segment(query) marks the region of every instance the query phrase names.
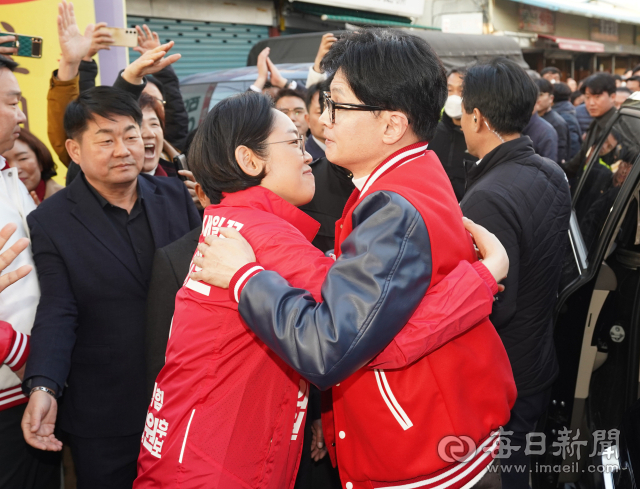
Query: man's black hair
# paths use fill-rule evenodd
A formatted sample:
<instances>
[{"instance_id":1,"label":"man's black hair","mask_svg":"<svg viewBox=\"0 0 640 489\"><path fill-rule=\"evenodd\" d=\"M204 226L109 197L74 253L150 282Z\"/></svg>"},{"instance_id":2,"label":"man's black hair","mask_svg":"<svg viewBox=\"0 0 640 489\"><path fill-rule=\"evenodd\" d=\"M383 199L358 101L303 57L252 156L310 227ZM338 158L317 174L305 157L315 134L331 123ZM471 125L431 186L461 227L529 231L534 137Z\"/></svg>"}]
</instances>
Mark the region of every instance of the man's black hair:
<instances>
[{"instance_id":1,"label":"man's black hair","mask_svg":"<svg viewBox=\"0 0 640 489\"><path fill-rule=\"evenodd\" d=\"M500 134L508 134L521 133L529 122L538 96L538 87L522 68L513 61L501 57L494 59L487 63L474 66L469 69L464 79L463 90L463 108L469 115L476 107L488 121L492 129Z\"/></svg>"},{"instance_id":2,"label":"man's black hair","mask_svg":"<svg viewBox=\"0 0 640 489\"><path fill-rule=\"evenodd\" d=\"M18 66L18 63L2 55L0 55L0 69L5 68L6 68L13 72Z\"/></svg>"},{"instance_id":3,"label":"man's black hair","mask_svg":"<svg viewBox=\"0 0 640 489\"><path fill-rule=\"evenodd\" d=\"M97 116L112 120L113 116L130 116L140 127L142 123L142 112L136 100L129 94L119 89L107 86L98 86L80 93L77 99L70 103L65 110L64 119L64 128L68 138L72 139L78 137L87 129L89 121L93 120Z\"/></svg>"},{"instance_id":4,"label":"man's black hair","mask_svg":"<svg viewBox=\"0 0 640 489\"><path fill-rule=\"evenodd\" d=\"M626 87L619 87L616 89L616 93L618 92L630 94L632 93L630 89Z\"/></svg>"},{"instance_id":5,"label":"man's black hair","mask_svg":"<svg viewBox=\"0 0 640 489\"><path fill-rule=\"evenodd\" d=\"M265 175L264 170L260 175L252 176L245 173L236 161L235 151L238 146L246 146L264 159L268 155L266 142L273 129L276 113L273 109L273 103L269 97L253 91L249 91L224 99L214 106L200 125L189 148L188 162L196 180L212 203L217 205L222 199L222 192L231 193L240 191L260 184Z\"/></svg>"},{"instance_id":6,"label":"man's black hair","mask_svg":"<svg viewBox=\"0 0 640 489\"><path fill-rule=\"evenodd\" d=\"M278 93L274 99L274 104L278 102L281 98L288 97L293 97L298 98L305 102L305 93L299 90L295 90L287 88L284 88L280 90L279 89Z\"/></svg>"},{"instance_id":7,"label":"man's black hair","mask_svg":"<svg viewBox=\"0 0 640 489\"><path fill-rule=\"evenodd\" d=\"M584 95L581 90L577 90L573 92L572 92L570 96L570 102L573 104L576 99Z\"/></svg>"},{"instance_id":8,"label":"man's black hair","mask_svg":"<svg viewBox=\"0 0 640 489\"><path fill-rule=\"evenodd\" d=\"M632 71L632 75L634 75L638 72L640 72L640 64L639 64L635 66Z\"/></svg>"},{"instance_id":9,"label":"man's black hair","mask_svg":"<svg viewBox=\"0 0 640 489\"><path fill-rule=\"evenodd\" d=\"M307 112L310 112L310 106L314 96L317 93L329 90L329 85L326 80L325 81L314 84L308 87L306 93L305 97L305 101Z\"/></svg>"},{"instance_id":10,"label":"man's black hair","mask_svg":"<svg viewBox=\"0 0 640 489\"><path fill-rule=\"evenodd\" d=\"M543 76L548 73L556 75L561 75L561 71L556 67L550 66L549 67L545 67L545 68L541 70L540 75Z\"/></svg>"},{"instance_id":11,"label":"man's black hair","mask_svg":"<svg viewBox=\"0 0 640 489\"><path fill-rule=\"evenodd\" d=\"M431 47L425 40L405 32L393 29L372 28L345 32L333 45L321 62L322 69L334 75L339 69L355 95L363 104L382 107L386 110L400 111L407 116L412 130L421 141L428 141L433 137L444 105L447 98L446 73L441 62Z\"/></svg>"},{"instance_id":12,"label":"man's black hair","mask_svg":"<svg viewBox=\"0 0 640 489\"><path fill-rule=\"evenodd\" d=\"M598 72L586 78L581 85L580 91L584 94L586 93L586 89L589 88L590 92L596 96L605 92L611 95L615 94L616 88L615 80L611 74L602 72Z\"/></svg>"},{"instance_id":13,"label":"man's black hair","mask_svg":"<svg viewBox=\"0 0 640 489\"><path fill-rule=\"evenodd\" d=\"M547 80L543 78L539 78L532 81L537 85L539 92L539 93L543 93L554 94L553 84Z\"/></svg>"},{"instance_id":14,"label":"man's black hair","mask_svg":"<svg viewBox=\"0 0 640 489\"><path fill-rule=\"evenodd\" d=\"M567 84L562 82L557 83L553 84L553 88L554 102L558 103L569 100L571 95L571 89Z\"/></svg>"},{"instance_id":15,"label":"man's black hair","mask_svg":"<svg viewBox=\"0 0 640 489\"><path fill-rule=\"evenodd\" d=\"M627 80L627 82L630 81L636 81L640 83L640 75L636 75L636 76L629 77Z\"/></svg>"},{"instance_id":16,"label":"man's black hair","mask_svg":"<svg viewBox=\"0 0 640 489\"><path fill-rule=\"evenodd\" d=\"M621 75L617 74L613 74L613 76L614 80L618 81L622 81L622 79Z\"/></svg>"}]
</instances>

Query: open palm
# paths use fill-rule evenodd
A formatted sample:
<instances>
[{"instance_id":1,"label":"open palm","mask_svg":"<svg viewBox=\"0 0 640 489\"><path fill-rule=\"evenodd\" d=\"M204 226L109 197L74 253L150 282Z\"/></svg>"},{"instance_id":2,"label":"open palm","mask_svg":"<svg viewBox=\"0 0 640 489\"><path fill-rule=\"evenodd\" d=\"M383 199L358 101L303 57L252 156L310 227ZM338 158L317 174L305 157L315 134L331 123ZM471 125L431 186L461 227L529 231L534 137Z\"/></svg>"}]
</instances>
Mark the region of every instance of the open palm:
<instances>
[{"instance_id":1,"label":"open palm","mask_svg":"<svg viewBox=\"0 0 640 489\"><path fill-rule=\"evenodd\" d=\"M91 37L94 31L88 32L89 35L85 37L80 31L77 25L73 5L64 1L59 4L58 31L59 41L63 57L68 61L78 61L87 55L91 46Z\"/></svg>"}]
</instances>

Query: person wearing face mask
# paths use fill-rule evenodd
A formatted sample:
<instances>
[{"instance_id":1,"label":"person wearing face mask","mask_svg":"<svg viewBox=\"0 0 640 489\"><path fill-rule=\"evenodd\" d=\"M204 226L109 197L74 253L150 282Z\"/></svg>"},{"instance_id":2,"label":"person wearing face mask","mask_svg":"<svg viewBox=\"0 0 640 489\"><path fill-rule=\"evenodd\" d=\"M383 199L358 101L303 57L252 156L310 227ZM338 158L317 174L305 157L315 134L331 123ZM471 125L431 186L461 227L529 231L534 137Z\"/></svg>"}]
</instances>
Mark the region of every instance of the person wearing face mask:
<instances>
[{"instance_id":1,"label":"person wearing face mask","mask_svg":"<svg viewBox=\"0 0 640 489\"><path fill-rule=\"evenodd\" d=\"M14 167L18 169L18 177L25 185L37 205L64 188L51 178L56 175L56 166L48 149L43 143L26 129L21 128L18 138L15 143L13 148L2 155L5 159L9 167Z\"/></svg>"},{"instance_id":2,"label":"person wearing face mask","mask_svg":"<svg viewBox=\"0 0 640 489\"><path fill-rule=\"evenodd\" d=\"M429 148L436 153L448 176L458 201L464 197L466 173L465 168L465 162L476 162L477 158L469 154L462 130L460 126L462 113L462 101L461 97L464 71L459 69L455 69L448 72L447 81L448 97L444 107L444 112L434 135L429 144Z\"/></svg>"}]
</instances>

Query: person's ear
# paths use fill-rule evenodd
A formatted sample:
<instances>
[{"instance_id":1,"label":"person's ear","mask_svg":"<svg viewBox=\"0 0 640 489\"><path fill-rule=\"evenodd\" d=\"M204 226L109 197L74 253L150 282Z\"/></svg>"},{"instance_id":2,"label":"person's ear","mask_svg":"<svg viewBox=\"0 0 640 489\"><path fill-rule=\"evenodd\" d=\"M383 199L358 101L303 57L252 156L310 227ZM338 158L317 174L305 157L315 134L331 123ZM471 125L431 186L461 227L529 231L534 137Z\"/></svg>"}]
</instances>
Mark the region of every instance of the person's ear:
<instances>
[{"instance_id":1,"label":"person's ear","mask_svg":"<svg viewBox=\"0 0 640 489\"><path fill-rule=\"evenodd\" d=\"M383 141L385 144L392 145L398 142L406 133L409 126L409 121L406 115L398 111L384 111L386 121L386 125L383 136Z\"/></svg>"},{"instance_id":2,"label":"person's ear","mask_svg":"<svg viewBox=\"0 0 640 489\"><path fill-rule=\"evenodd\" d=\"M203 209L210 205L211 204L210 200L206 195L200 184L196 182L195 187L196 196L197 196Z\"/></svg>"},{"instance_id":3,"label":"person's ear","mask_svg":"<svg viewBox=\"0 0 640 489\"><path fill-rule=\"evenodd\" d=\"M480 111L476 108L474 108L472 115L472 130L477 133L478 133L482 130L483 124L484 119Z\"/></svg>"},{"instance_id":4,"label":"person's ear","mask_svg":"<svg viewBox=\"0 0 640 489\"><path fill-rule=\"evenodd\" d=\"M242 171L248 175L253 176L257 176L261 174L265 164L254 152L244 145L236 147L235 154L236 160Z\"/></svg>"},{"instance_id":5,"label":"person's ear","mask_svg":"<svg viewBox=\"0 0 640 489\"><path fill-rule=\"evenodd\" d=\"M72 161L73 161L80 165L81 159L81 151L80 144L74 139L67 139L65 142L65 147Z\"/></svg>"},{"instance_id":6,"label":"person's ear","mask_svg":"<svg viewBox=\"0 0 640 489\"><path fill-rule=\"evenodd\" d=\"M309 122L309 114L308 112L304 114L304 119L308 126Z\"/></svg>"}]
</instances>

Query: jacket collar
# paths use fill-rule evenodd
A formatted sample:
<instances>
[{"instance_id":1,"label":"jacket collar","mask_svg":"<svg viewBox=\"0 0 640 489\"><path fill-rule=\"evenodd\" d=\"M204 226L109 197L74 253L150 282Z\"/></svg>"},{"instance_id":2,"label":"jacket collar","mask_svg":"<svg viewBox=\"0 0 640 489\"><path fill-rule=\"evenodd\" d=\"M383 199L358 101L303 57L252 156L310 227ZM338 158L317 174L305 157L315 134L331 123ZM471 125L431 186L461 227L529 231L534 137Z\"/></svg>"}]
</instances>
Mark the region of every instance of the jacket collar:
<instances>
[{"instance_id":1,"label":"jacket collar","mask_svg":"<svg viewBox=\"0 0 640 489\"><path fill-rule=\"evenodd\" d=\"M594 119L596 124L599 126L600 130L604 129L613 116L617 113L617 108L613 107L607 112L599 117Z\"/></svg>"},{"instance_id":2,"label":"jacket collar","mask_svg":"<svg viewBox=\"0 0 640 489\"><path fill-rule=\"evenodd\" d=\"M370 175L360 193L360 199L364 198L365 195L371 186L381 177L387 173L409 161L425 154L427 149L428 143L424 142L418 142L405 147L397 151L391 155L375 168L373 172Z\"/></svg>"},{"instance_id":3,"label":"jacket collar","mask_svg":"<svg viewBox=\"0 0 640 489\"><path fill-rule=\"evenodd\" d=\"M134 254L125 251L128 246L113 227L109 219L102 208L101 204L87 184L85 178L77 177L67 188L67 198L76 204L71 211L72 215L86 227L90 233L108 249L117 259L123 263L140 283L145 286ZM170 243L169 228L166 224L166 218L167 212L165 200L157 192L157 187L153 182L151 177L138 176L138 187L144 198L145 209L156 247L158 248Z\"/></svg>"},{"instance_id":4,"label":"jacket collar","mask_svg":"<svg viewBox=\"0 0 640 489\"><path fill-rule=\"evenodd\" d=\"M312 218L268 189L258 185L238 192L230 193L223 193L223 199L219 206L235 207L247 207L264 211L275 215L283 219L298 229L309 242L313 240L320 228L320 224ZM211 206L212 209L218 206Z\"/></svg>"},{"instance_id":5,"label":"jacket collar","mask_svg":"<svg viewBox=\"0 0 640 489\"><path fill-rule=\"evenodd\" d=\"M518 138L501 144L485 155L481 160L479 164L474 163L467 167L467 189L494 168L499 165L506 162L517 160L534 155L535 153L531 139L527 136L522 136Z\"/></svg>"}]
</instances>

